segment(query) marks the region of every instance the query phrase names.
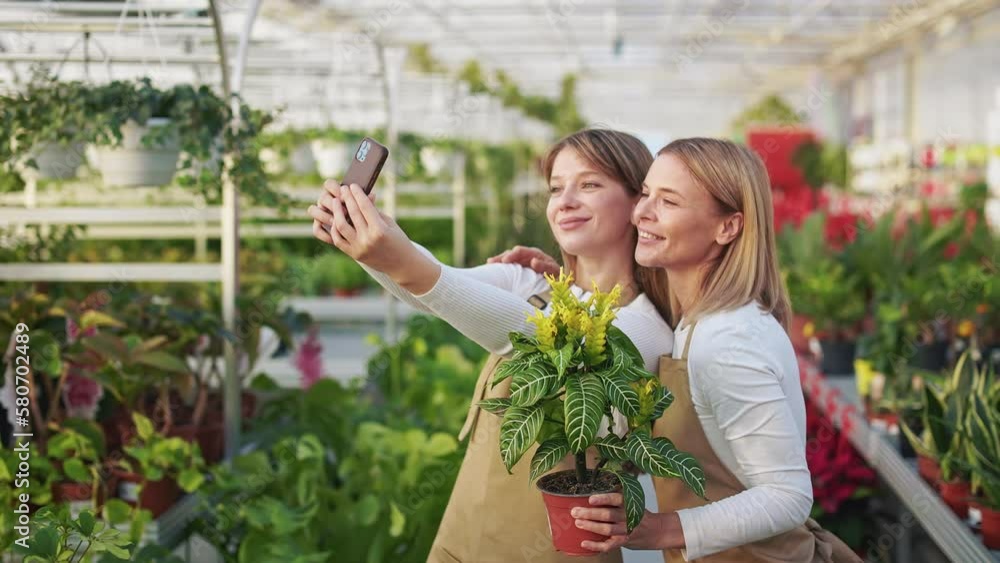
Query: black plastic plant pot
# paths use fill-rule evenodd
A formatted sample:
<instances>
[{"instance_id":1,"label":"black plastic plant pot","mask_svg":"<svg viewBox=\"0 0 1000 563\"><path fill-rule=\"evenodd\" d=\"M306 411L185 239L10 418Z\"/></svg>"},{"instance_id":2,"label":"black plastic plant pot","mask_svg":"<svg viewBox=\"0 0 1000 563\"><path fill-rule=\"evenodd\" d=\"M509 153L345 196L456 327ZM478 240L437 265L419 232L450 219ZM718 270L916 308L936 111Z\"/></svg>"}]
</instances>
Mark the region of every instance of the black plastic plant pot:
<instances>
[{"instance_id":1,"label":"black plastic plant pot","mask_svg":"<svg viewBox=\"0 0 1000 563\"><path fill-rule=\"evenodd\" d=\"M854 363L856 348L856 342L853 340L844 341L834 340L821 340L820 342L822 353L821 369L825 376L853 376L854 372Z\"/></svg>"},{"instance_id":2,"label":"black plastic plant pot","mask_svg":"<svg viewBox=\"0 0 1000 563\"><path fill-rule=\"evenodd\" d=\"M949 344L947 341L936 341L929 344L919 344L915 346L915 351L912 363L912 367L923 370L934 372L943 371L947 366L947 355Z\"/></svg>"}]
</instances>

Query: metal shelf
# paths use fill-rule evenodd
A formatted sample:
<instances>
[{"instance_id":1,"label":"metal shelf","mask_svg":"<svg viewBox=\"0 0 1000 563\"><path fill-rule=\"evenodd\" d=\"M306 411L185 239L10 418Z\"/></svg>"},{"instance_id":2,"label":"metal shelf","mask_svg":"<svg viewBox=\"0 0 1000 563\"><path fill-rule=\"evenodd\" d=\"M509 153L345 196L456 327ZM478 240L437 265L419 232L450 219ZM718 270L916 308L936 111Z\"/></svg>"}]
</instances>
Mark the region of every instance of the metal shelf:
<instances>
[{"instance_id":1,"label":"metal shelf","mask_svg":"<svg viewBox=\"0 0 1000 563\"><path fill-rule=\"evenodd\" d=\"M978 537L973 534L965 522L958 519L939 497L917 474L910 463L902 458L896 446L886 439L884 434L871 427L861 411L853 377L834 382L823 375L814 365L800 358L799 365L803 391L838 429L845 432L850 441L869 464L892 489L906 507L948 558L957 563L1000 563L1000 555L985 548Z\"/></svg>"}]
</instances>

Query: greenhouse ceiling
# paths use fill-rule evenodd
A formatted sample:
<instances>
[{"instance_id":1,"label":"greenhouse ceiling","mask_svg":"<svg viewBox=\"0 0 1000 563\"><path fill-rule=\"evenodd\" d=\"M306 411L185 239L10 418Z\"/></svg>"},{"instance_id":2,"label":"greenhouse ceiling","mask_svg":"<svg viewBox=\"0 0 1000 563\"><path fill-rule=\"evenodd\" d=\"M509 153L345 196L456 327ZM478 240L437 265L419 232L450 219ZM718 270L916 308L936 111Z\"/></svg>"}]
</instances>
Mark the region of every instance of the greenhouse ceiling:
<instances>
[{"instance_id":1,"label":"greenhouse ceiling","mask_svg":"<svg viewBox=\"0 0 1000 563\"><path fill-rule=\"evenodd\" d=\"M806 95L820 75L849 74L867 59L894 45L905 44L919 33L945 33L1000 4L995 0L827 0L792 2L773 0L645 0L633 1L597 0L263 0L253 30L242 92L252 102L270 107L283 106L300 121L332 120L356 125L385 121L384 68L401 68L396 114L400 126L454 109L457 97L468 95L455 86L454 74L472 59L488 74L501 69L526 93L557 97L564 75L575 74L581 112L587 120L624 128L667 131L674 134L718 133L732 115L765 93L778 90L793 98ZM31 62L46 62L62 76L98 80L147 74L161 80L219 83L218 54L207 0L131 0L127 2L0 2L0 73L5 84L24 77ZM252 3L248 0L218 0L230 60ZM413 46L421 46L442 72L435 76L420 76L402 61ZM501 114L496 104L482 103L474 109Z\"/></svg>"}]
</instances>

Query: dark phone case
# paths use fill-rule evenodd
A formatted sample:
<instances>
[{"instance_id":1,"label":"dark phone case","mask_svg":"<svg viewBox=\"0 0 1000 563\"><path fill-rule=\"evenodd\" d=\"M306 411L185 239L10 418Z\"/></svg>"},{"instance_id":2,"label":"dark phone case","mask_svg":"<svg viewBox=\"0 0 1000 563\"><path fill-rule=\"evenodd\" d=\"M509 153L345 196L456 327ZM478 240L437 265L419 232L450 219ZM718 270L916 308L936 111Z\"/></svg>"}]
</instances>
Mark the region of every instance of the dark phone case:
<instances>
[{"instance_id":1,"label":"dark phone case","mask_svg":"<svg viewBox=\"0 0 1000 563\"><path fill-rule=\"evenodd\" d=\"M359 184L366 194L370 193L387 159L389 152L387 147L366 136L362 141L352 157L351 162L345 175L341 182L344 185Z\"/></svg>"}]
</instances>

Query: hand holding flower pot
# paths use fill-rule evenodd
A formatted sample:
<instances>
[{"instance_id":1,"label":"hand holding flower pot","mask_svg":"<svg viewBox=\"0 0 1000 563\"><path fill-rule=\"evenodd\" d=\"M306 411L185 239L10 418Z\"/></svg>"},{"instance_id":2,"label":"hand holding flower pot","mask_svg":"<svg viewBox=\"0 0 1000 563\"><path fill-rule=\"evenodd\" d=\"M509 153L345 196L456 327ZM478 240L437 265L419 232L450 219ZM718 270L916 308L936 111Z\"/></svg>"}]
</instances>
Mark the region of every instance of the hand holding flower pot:
<instances>
[{"instance_id":1,"label":"hand holding flower pot","mask_svg":"<svg viewBox=\"0 0 1000 563\"><path fill-rule=\"evenodd\" d=\"M662 386L655 375L645 370L642 357L626 334L612 325L621 287L604 294L596 289L590 299L582 303L569 291L572 278L561 273L558 278L547 276L553 291L551 313L546 315L539 311L528 320L537 327L534 336L510 333L515 352L513 358L499 367L493 385L511 377L511 397L484 400L479 404L486 410L503 417L500 432L501 457L509 471L536 442L540 444L531 461L531 478L543 492L556 549L567 553L593 554L580 546L581 540L602 541L604 537L575 528L570 512L574 506L589 507L588 496L621 489L628 532L636 528L644 515L645 500L641 485L627 463L655 476L680 478L695 493L704 497L705 478L699 463L690 455L677 450L669 439L651 437L652 424L672 402L674 396ZM612 420L614 408L628 421L628 431L622 436L614 434L610 421L606 436L599 437L602 420ZM575 458L575 470L544 474L559 465L571 453ZM595 446L599 457L594 467L588 466L587 450Z\"/></svg>"}]
</instances>

